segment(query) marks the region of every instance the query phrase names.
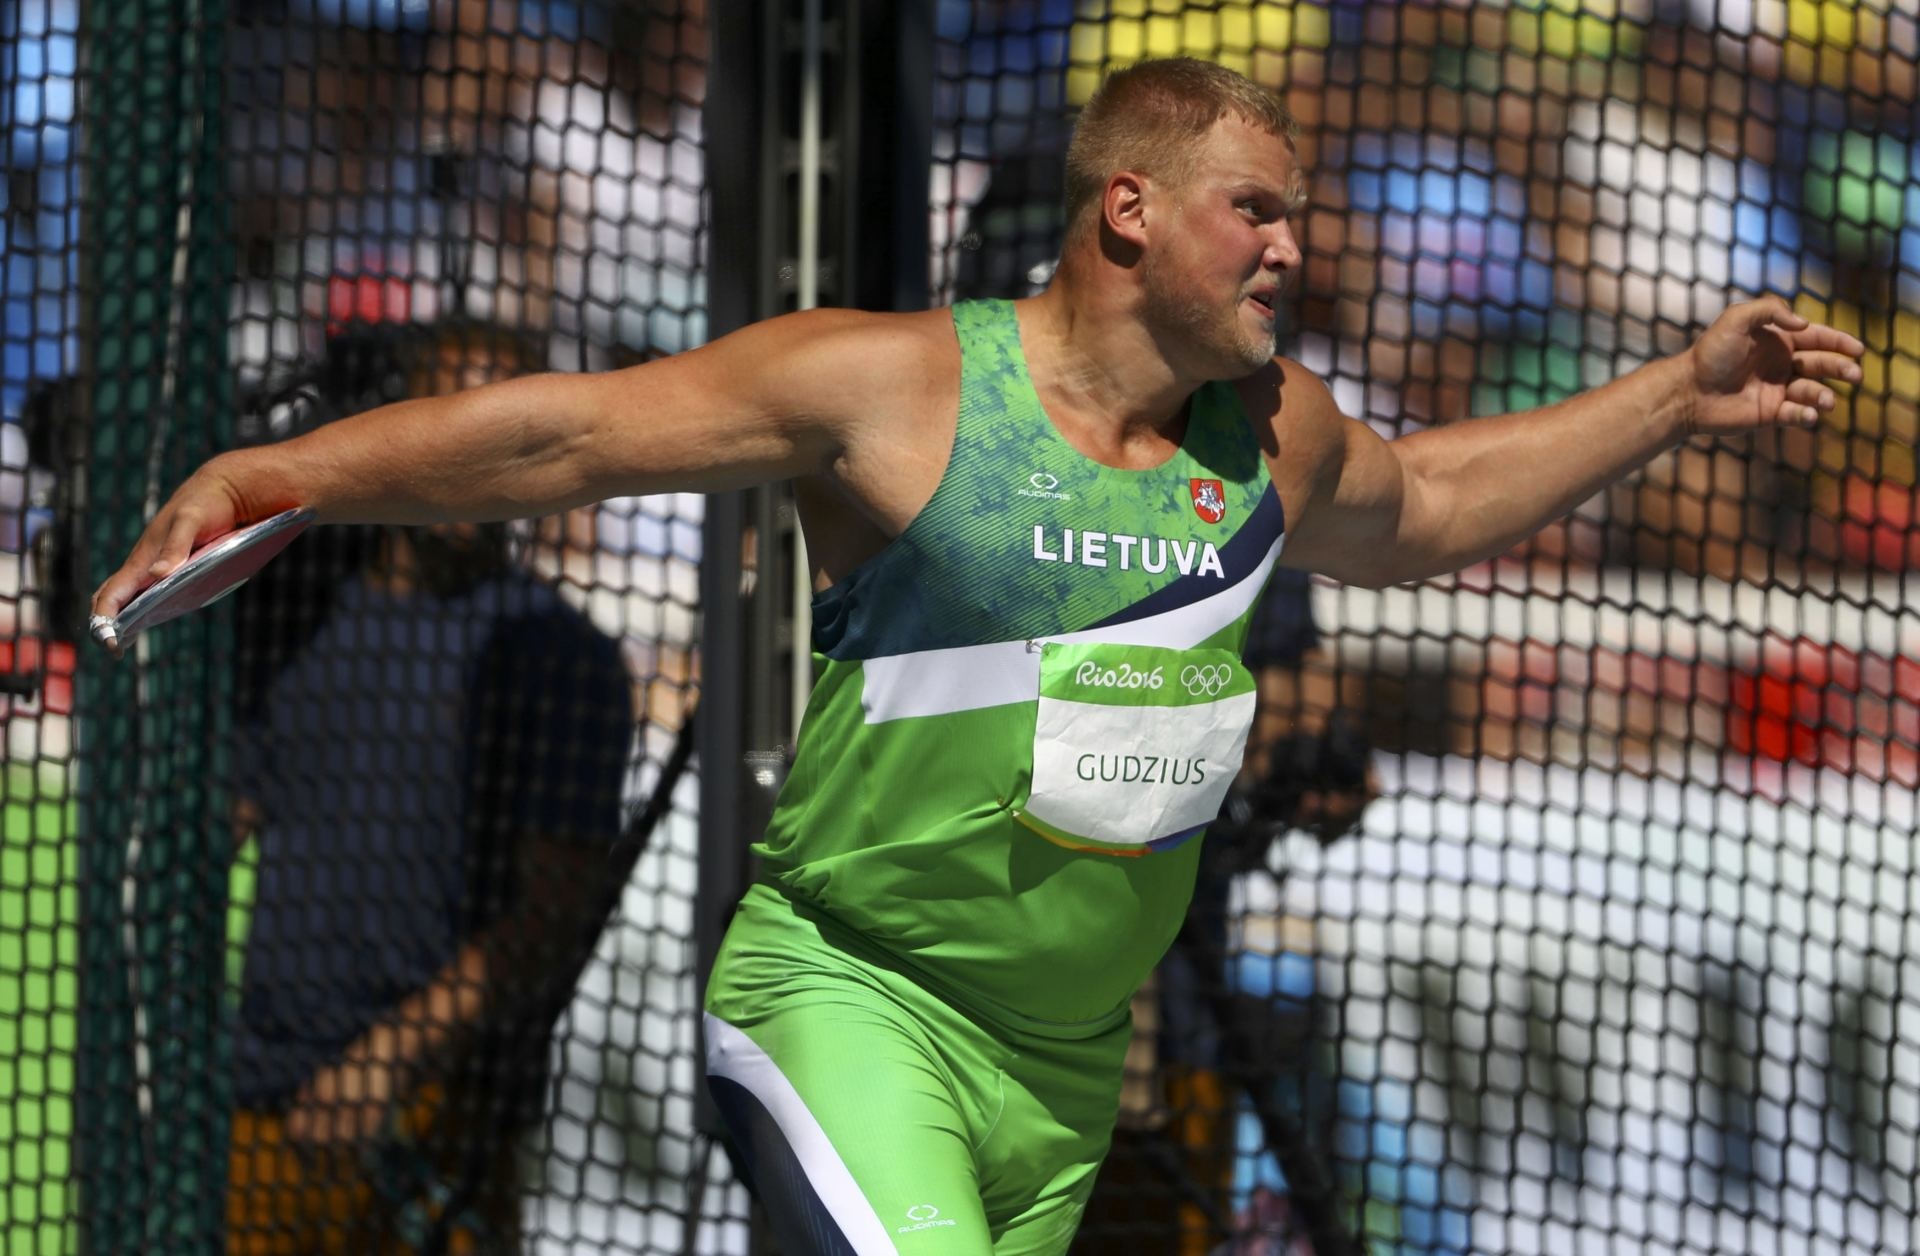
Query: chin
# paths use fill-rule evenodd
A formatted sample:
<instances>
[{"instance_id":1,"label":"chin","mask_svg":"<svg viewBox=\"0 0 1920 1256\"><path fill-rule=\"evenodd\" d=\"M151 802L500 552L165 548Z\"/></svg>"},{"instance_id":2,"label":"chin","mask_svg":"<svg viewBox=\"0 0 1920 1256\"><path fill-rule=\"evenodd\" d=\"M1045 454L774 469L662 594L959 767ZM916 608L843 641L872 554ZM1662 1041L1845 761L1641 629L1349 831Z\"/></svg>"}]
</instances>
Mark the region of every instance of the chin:
<instances>
[{"instance_id":1,"label":"chin","mask_svg":"<svg viewBox=\"0 0 1920 1256\"><path fill-rule=\"evenodd\" d=\"M1242 374L1250 374L1268 365L1277 353L1277 346L1274 338L1270 334L1263 340L1250 342L1241 347L1240 362L1243 368Z\"/></svg>"},{"instance_id":2,"label":"chin","mask_svg":"<svg viewBox=\"0 0 1920 1256\"><path fill-rule=\"evenodd\" d=\"M1275 336L1270 328L1258 335L1250 335L1242 327L1234 329L1239 333L1229 342L1220 346L1221 356L1233 365L1234 371L1228 378L1239 378L1257 371L1269 363L1277 351Z\"/></svg>"},{"instance_id":3,"label":"chin","mask_svg":"<svg viewBox=\"0 0 1920 1256\"><path fill-rule=\"evenodd\" d=\"M1247 325L1244 312L1238 306L1225 313L1200 298L1150 282L1149 310L1153 311L1155 324L1202 361L1210 363L1208 376L1217 379L1238 379L1266 366L1275 352L1274 330L1270 323L1256 332Z\"/></svg>"}]
</instances>

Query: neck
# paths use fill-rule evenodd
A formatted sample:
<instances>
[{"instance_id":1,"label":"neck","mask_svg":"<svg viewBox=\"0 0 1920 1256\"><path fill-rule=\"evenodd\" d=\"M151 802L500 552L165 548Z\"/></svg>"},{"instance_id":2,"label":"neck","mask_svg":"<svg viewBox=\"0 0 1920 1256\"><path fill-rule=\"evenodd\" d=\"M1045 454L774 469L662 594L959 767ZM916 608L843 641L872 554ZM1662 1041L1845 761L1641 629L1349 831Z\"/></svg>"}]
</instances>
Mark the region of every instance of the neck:
<instances>
[{"instance_id":1,"label":"neck","mask_svg":"<svg viewBox=\"0 0 1920 1256\"><path fill-rule=\"evenodd\" d=\"M1030 373L1050 413L1107 434L1118 445L1179 438L1184 406L1206 379L1182 370L1142 315L1144 299L1131 275L1085 275L1064 261L1061 272L1045 292L1026 302L1022 321Z\"/></svg>"}]
</instances>

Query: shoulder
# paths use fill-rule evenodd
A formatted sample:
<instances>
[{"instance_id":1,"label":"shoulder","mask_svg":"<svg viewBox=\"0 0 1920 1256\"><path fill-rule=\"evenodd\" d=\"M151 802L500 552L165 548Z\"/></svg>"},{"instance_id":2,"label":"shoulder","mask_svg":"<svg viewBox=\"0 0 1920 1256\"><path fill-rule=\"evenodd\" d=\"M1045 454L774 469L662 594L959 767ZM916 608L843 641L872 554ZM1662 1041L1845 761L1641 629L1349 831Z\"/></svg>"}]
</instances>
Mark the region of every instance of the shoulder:
<instances>
[{"instance_id":1,"label":"shoulder","mask_svg":"<svg viewBox=\"0 0 1920 1256\"><path fill-rule=\"evenodd\" d=\"M756 322L701 345L614 372L568 377L592 387L654 395L664 386L702 388L749 408L765 402L787 411L792 402L871 388L890 379L906 380L946 357L959 361L950 311L942 309L910 313L882 313L826 307L783 314Z\"/></svg>"},{"instance_id":2,"label":"shoulder","mask_svg":"<svg viewBox=\"0 0 1920 1256\"><path fill-rule=\"evenodd\" d=\"M836 341L850 340L871 352L895 352L918 353L938 350L954 343L952 307L940 307L914 312L881 312L829 307L785 314L767 321L767 326L779 326L817 339Z\"/></svg>"},{"instance_id":3,"label":"shoulder","mask_svg":"<svg viewBox=\"0 0 1920 1256\"><path fill-rule=\"evenodd\" d=\"M1284 496L1310 495L1312 486L1330 473L1335 473L1343 457L1351 421L1343 414L1323 379L1294 359L1276 356L1265 366L1232 384L1270 464L1271 475Z\"/></svg>"},{"instance_id":4,"label":"shoulder","mask_svg":"<svg viewBox=\"0 0 1920 1256\"><path fill-rule=\"evenodd\" d=\"M759 322L705 346L678 356L681 360L744 359L743 364L758 370L776 366L786 378L812 379L854 386L883 375L893 368L924 368L949 354L956 363L959 357L949 309L939 309L909 313L882 313L836 308L821 308L786 314Z\"/></svg>"},{"instance_id":5,"label":"shoulder","mask_svg":"<svg viewBox=\"0 0 1920 1256\"><path fill-rule=\"evenodd\" d=\"M922 406L954 388L961 359L949 309L904 313L879 313L846 309L822 308L782 315L750 325L706 345L633 369L632 383L645 394L654 395L663 381L681 380L727 411L750 413L809 426L837 435L842 446L863 434L878 414L893 415Z\"/></svg>"},{"instance_id":6,"label":"shoulder","mask_svg":"<svg viewBox=\"0 0 1920 1256\"><path fill-rule=\"evenodd\" d=\"M801 354L791 367L811 381L820 393L842 403L858 414L872 414L876 402L885 399L900 402L950 389L959 372L960 355L950 310L938 309L904 314L822 309L785 316L772 321L788 325L783 334L793 337Z\"/></svg>"},{"instance_id":7,"label":"shoulder","mask_svg":"<svg viewBox=\"0 0 1920 1256\"><path fill-rule=\"evenodd\" d=\"M1321 378L1296 360L1276 356L1264 366L1232 384L1247 414L1257 427L1275 428L1317 428L1335 426L1343 418L1329 388Z\"/></svg>"},{"instance_id":8,"label":"shoulder","mask_svg":"<svg viewBox=\"0 0 1920 1256\"><path fill-rule=\"evenodd\" d=\"M843 526L864 537L867 527L877 526L888 536L897 535L933 495L947 464L956 428L961 378L961 353L950 307L904 314L822 310L784 317L804 339L804 351L795 355L794 391L824 425L839 434L838 450L819 482L824 491L810 494L803 509L811 516L809 542L837 548L832 531ZM840 520L841 506L859 518ZM843 565L856 561L843 555Z\"/></svg>"}]
</instances>

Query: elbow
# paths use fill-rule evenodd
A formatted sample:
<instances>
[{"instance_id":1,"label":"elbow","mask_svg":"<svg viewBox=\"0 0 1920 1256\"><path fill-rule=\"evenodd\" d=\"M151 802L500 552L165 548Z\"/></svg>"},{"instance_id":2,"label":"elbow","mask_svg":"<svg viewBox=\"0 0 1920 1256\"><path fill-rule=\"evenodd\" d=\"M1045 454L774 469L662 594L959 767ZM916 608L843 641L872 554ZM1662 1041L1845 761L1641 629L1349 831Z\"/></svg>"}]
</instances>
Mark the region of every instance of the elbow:
<instances>
[{"instance_id":1,"label":"elbow","mask_svg":"<svg viewBox=\"0 0 1920 1256\"><path fill-rule=\"evenodd\" d=\"M1419 580L1426 576L1418 556L1389 538L1363 543L1344 544L1335 552L1294 553L1296 564L1343 585L1373 590L1378 590Z\"/></svg>"},{"instance_id":2,"label":"elbow","mask_svg":"<svg viewBox=\"0 0 1920 1256\"><path fill-rule=\"evenodd\" d=\"M1457 570L1467 563L1452 561L1427 549L1389 540L1376 544L1352 547L1331 560L1313 564L1312 571L1347 586L1375 590L1422 582Z\"/></svg>"},{"instance_id":3,"label":"elbow","mask_svg":"<svg viewBox=\"0 0 1920 1256\"><path fill-rule=\"evenodd\" d=\"M1406 563L1387 564L1369 563L1348 571L1324 573L1346 585L1375 591L1421 581L1441 572L1430 572Z\"/></svg>"},{"instance_id":4,"label":"elbow","mask_svg":"<svg viewBox=\"0 0 1920 1256\"><path fill-rule=\"evenodd\" d=\"M1335 576L1342 584L1369 590L1381 590L1419 580L1420 576L1395 570L1375 568Z\"/></svg>"}]
</instances>

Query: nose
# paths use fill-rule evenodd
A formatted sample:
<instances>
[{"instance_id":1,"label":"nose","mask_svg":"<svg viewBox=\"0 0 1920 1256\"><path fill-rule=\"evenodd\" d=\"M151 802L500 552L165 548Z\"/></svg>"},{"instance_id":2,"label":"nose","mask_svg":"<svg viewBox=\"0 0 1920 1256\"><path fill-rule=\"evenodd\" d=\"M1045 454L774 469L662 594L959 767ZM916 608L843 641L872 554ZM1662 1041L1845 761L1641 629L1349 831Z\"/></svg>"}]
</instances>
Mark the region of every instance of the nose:
<instances>
[{"instance_id":1,"label":"nose","mask_svg":"<svg viewBox=\"0 0 1920 1256\"><path fill-rule=\"evenodd\" d=\"M1267 269L1278 271L1292 271L1301 264L1302 254L1289 220L1283 217L1272 224L1263 263Z\"/></svg>"}]
</instances>

